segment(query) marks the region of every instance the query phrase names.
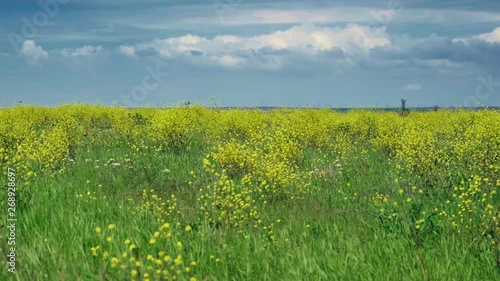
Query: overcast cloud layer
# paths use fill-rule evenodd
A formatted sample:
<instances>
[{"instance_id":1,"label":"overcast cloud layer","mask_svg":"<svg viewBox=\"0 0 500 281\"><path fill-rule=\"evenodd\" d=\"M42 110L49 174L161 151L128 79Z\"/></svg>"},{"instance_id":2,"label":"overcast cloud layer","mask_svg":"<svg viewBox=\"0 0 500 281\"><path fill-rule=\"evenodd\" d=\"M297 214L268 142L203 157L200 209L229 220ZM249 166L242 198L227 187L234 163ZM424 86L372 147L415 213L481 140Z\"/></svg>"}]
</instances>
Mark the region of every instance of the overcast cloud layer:
<instances>
[{"instance_id":1,"label":"overcast cloud layer","mask_svg":"<svg viewBox=\"0 0 500 281\"><path fill-rule=\"evenodd\" d=\"M53 106L61 103L74 101L112 103L128 106L162 105L188 101L209 105L211 96L216 96L225 106L273 106L378 107L397 106L401 98L405 98L410 106L443 106L500 105L500 3L493 1L318 1L312 3L293 1L131 1L42 0L38 2L24 0L0 4L0 81L4 86L0 91L0 104L11 105L19 101Z\"/></svg>"}]
</instances>

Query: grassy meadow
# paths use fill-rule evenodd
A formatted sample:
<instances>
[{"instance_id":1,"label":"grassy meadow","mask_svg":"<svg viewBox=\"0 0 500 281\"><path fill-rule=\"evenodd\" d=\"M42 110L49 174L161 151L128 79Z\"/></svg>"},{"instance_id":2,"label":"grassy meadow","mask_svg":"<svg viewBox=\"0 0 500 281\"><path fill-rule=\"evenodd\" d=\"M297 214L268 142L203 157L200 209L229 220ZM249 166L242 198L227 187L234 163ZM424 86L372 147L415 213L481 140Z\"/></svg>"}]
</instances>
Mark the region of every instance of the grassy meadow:
<instances>
[{"instance_id":1,"label":"grassy meadow","mask_svg":"<svg viewBox=\"0 0 500 281\"><path fill-rule=\"evenodd\" d=\"M27 106L0 109L0 158L2 194L0 245L0 280L354 280L500 280L500 112L487 109L475 111L441 109L435 112L412 112L405 118L394 112L354 110L343 113L325 109L223 110L193 106L187 107L130 109L75 104L51 108ZM13 247L16 261L10 264ZM15 232L10 226L15 218Z\"/></svg>"}]
</instances>

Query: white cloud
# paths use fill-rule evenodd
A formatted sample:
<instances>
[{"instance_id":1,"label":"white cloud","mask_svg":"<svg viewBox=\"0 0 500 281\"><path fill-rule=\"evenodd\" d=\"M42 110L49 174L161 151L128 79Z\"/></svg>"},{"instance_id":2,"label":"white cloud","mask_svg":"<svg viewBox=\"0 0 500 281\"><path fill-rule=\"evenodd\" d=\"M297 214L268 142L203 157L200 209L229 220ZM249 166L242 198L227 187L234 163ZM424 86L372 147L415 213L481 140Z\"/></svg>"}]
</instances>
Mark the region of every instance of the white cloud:
<instances>
[{"instance_id":1,"label":"white cloud","mask_svg":"<svg viewBox=\"0 0 500 281\"><path fill-rule=\"evenodd\" d=\"M232 67L236 67L244 64L245 63L245 59L228 55L222 55L224 56L217 57L213 57L213 60L217 63L223 66Z\"/></svg>"},{"instance_id":2,"label":"white cloud","mask_svg":"<svg viewBox=\"0 0 500 281\"><path fill-rule=\"evenodd\" d=\"M65 57L95 57L103 54L103 50L104 50L102 46L94 46L86 45L82 47L75 49L66 49L66 48L60 51L61 54Z\"/></svg>"},{"instance_id":3,"label":"white cloud","mask_svg":"<svg viewBox=\"0 0 500 281\"><path fill-rule=\"evenodd\" d=\"M480 39L486 41L490 43L500 43L500 27L497 27L493 32L489 33L481 34L477 36Z\"/></svg>"},{"instance_id":4,"label":"white cloud","mask_svg":"<svg viewBox=\"0 0 500 281\"><path fill-rule=\"evenodd\" d=\"M332 22L345 20L351 22L366 20L370 20L371 19L367 9L358 10L356 14L352 8L342 8L344 9L306 10L258 10L251 12L243 13L239 13L229 17L227 20L229 23L262 24L294 23L311 23ZM347 20L347 15L351 15L350 20Z\"/></svg>"},{"instance_id":5,"label":"white cloud","mask_svg":"<svg viewBox=\"0 0 500 281\"><path fill-rule=\"evenodd\" d=\"M181 19L182 23L207 24L241 25L256 24L289 24L312 23L342 23L347 22L360 24L370 22L377 25L386 25L391 22L415 22L430 23L455 22L459 20L463 22L497 22L500 18L499 13L491 12L458 10L454 9L415 9L410 7L402 1L395 3L392 1L387 1L386 5L370 5L366 7L359 6L355 7L333 7L309 8L303 5L299 7L293 5L288 7L281 5L281 9L273 8L260 8L256 6L253 8L248 5L241 5L228 10L219 17L217 12L214 10L213 14L209 16L201 12L191 17ZM172 23L173 19L157 18L149 19L134 19L132 24L139 28L163 29L167 26Z\"/></svg>"},{"instance_id":6,"label":"white cloud","mask_svg":"<svg viewBox=\"0 0 500 281\"><path fill-rule=\"evenodd\" d=\"M302 5L298 8L283 7L282 9L263 9L253 5L242 5L226 11L219 12L210 5L208 8L201 5L199 7L193 6L190 9L190 16L184 16L186 11L182 9L175 11L175 8L170 8L166 10L159 8L154 15L133 15L125 20L114 20L114 23L122 25L145 29L159 29L163 30L176 27L179 23L186 25L213 24L220 25L274 24L330 23L336 22L341 23L349 22L354 23L361 23L375 20L372 15L373 8L363 7L313 8L307 8ZM170 17L163 16L167 12L173 15Z\"/></svg>"},{"instance_id":7,"label":"white cloud","mask_svg":"<svg viewBox=\"0 0 500 281\"><path fill-rule=\"evenodd\" d=\"M167 58L180 57L189 57L192 61L201 60L208 57L214 63L221 66L240 66L251 63L247 56L252 56L256 53L289 52L298 53L313 56L319 53L339 49L348 54L365 54L377 47L391 44L385 27L376 28L352 24L344 28L334 27L322 27L310 24L303 24L281 31L249 37L242 37L231 35L220 35L210 38L189 34L185 36L163 39L158 39L132 46L134 53L147 50L154 50L158 56ZM125 51L132 51L130 48Z\"/></svg>"},{"instance_id":8,"label":"white cloud","mask_svg":"<svg viewBox=\"0 0 500 281\"><path fill-rule=\"evenodd\" d=\"M37 45L35 41L33 40L27 40L23 42L21 46L20 51L21 56L25 57L29 62L36 63L40 60L48 58L48 54L41 46Z\"/></svg>"},{"instance_id":9,"label":"white cloud","mask_svg":"<svg viewBox=\"0 0 500 281\"><path fill-rule=\"evenodd\" d=\"M135 47L131 46L123 46L123 45L118 48L118 52L123 55L134 58L137 58L136 51Z\"/></svg>"},{"instance_id":10,"label":"white cloud","mask_svg":"<svg viewBox=\"0 0 500 281\"><path fill-rule=\"evenodd\" d=\"M463 38L465 37L459 38L455 38L451 41L455 43L457 42L461 42L467 45L471 39L477 39L490 43L500 43L500 27L496 27L491 33L485 33L474 36Z\"/></svg>"},{"instance_id":11,"label":"white cloud","mask_svg":"<svg viewBox=\"0 0 500 281\"><path fill-rule=\"evenodd\" d=\"M404 89L408 91L418 91L422 90L422 86L419 84L409 84L405 86Z\"/></svg>"},{"instance_id":12,"label":"white cloud","mask_svg":"<svg viewBox=\"0 0 500 281\"><path fill-rule=\"evenodd\" d=\"M466 38L460 37L462 38L455 38L451 40L454 43L460 42L466 45L467 45L469 40L470 40L470 38Z\"/></svg>"}]
</instances>

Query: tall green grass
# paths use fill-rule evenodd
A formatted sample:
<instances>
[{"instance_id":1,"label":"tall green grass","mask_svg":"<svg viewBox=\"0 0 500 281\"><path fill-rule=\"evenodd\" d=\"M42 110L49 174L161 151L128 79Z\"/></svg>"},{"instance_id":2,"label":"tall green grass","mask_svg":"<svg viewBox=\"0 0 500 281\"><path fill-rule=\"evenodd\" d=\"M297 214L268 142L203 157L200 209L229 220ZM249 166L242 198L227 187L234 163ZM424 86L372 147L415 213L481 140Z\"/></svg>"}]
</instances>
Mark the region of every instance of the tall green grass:
<instances>
[{"instance_id":1,"label":"tall green grass","mask_svg":"<svg viewBox=\"0 0 500 281\"><path fill-rule=\"evenodd\" d=\"M387 221L372 203L375 192L396 194L401 187L394 181L400 176L383 154L375 152L341 163L342 175L329 170L327 180L315 181L310 192L295 200L281 199L269 204L258 204L259 210L264 219L274 223L273 231L278 241L272 242L249 229L245 236L234 230L220 229L200 221L196 201L198 189L211 183L204 173L202 161L210 147L200 141L194 141L189 150L169 149L155 151L152 147L144 148L141 153L133 156L128 145L84 145L76 149L74 163L69 162L63 172L54 176L41 176L31 185L28 196L19 196L17 214L17 274L8 273L6 263L1 265L0 280L113 280L109 263L92 255L91 248L97 245L106 246L96 232L96 227L106 228L109 224L117 224L112 236L116 242L134 238L140 251L147 252L150 238L159 225L152 212L139 212L143 189L154 190L160 197L168 198L172 193L177 197L180 214L174 214L181 223L181 229L189 224L193 231L184 235L186 260L194 260L198 263L191 272L199 280L500 280L500 273L488 245L470 243L473 237L456 233L447 227L429 226L427 232L416 239L413 229L411 207L401 220ZM445 193L440 195L426 195L417 200L424 206L442 205L450 194ZM303 169L310 170L318 154L314 149L306 150L301 164ZM5 227L2 227L1 253L5 262L7 248ZM121 163L119 167L103 165L112 158ZM336 163L337 155L330 155L326 162ZM124 166L124 159L131 159L131 168ZM2 208L2 221L5 226L6 210ZM3 186L7 179L1 179Z\"/></svg>"}]
</instances>

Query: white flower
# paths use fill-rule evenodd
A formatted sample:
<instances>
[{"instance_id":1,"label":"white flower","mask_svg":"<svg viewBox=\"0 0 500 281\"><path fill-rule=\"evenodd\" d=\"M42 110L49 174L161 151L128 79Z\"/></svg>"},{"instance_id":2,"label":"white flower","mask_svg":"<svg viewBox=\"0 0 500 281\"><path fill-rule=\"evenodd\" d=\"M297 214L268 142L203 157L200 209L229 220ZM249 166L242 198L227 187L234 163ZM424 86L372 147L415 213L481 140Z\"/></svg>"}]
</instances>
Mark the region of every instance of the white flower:
<instances>
[{"instance_id":1,"label":"white flower","mask_svg":"<svg viewBox=\"0 0 500 281\"><path fill-rule=\"evenodd\" d=\"M166 169L162 172L166 173L170 173L170 170L168 169Z\"/></svg>"}]
</instances>

